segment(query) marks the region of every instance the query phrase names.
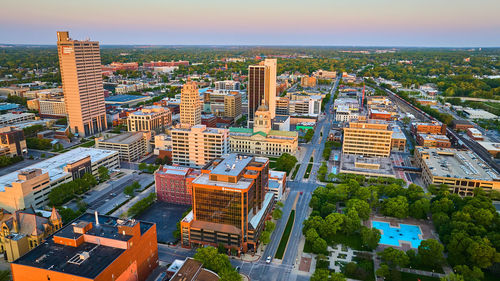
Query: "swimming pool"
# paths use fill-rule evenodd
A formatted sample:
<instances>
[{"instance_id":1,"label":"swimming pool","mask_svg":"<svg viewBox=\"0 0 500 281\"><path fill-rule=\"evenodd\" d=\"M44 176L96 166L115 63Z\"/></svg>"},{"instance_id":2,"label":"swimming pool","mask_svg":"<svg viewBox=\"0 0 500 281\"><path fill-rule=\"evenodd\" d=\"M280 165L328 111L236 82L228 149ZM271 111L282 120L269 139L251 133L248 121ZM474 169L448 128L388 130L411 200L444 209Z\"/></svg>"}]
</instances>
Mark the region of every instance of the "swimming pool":
<instances>
[{"instance_id":1,"label":"swimming pool","mask_svg":"<svg viewBox=\"0 0 500 281\"><path fill-rule=\"evenodd\" d=\"M399 227L391 227L389 222L372 221L372 227L380 230L382 234L379 243L382 244L401 247L400 242L410 243L412 248L418 248L422 240L422 233L420 227L415 225L399 224Z\"/></svg>"}]
</instances>

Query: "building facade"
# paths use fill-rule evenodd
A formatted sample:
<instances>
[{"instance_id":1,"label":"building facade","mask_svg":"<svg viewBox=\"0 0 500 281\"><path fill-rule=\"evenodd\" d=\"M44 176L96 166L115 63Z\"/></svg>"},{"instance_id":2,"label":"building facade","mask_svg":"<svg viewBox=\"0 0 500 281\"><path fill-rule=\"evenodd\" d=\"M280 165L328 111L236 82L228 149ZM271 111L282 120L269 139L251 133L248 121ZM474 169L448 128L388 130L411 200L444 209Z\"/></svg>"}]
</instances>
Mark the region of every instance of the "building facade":
<instances>
[{"instance_id":1,"label":"building facade","mask_svg":"<svg viewBox=\"0 0 500 281\"><path fill-rule=\"evenodd\" d=\"M27 154L27 147L25 138L23 130L16 129L15 127L4 127L0 129L0 156L6 156L10 157L19 156L23 156Z\"/></svg>"},{"instance_id":2,"label":"building facade","mask_svg":"<svg viewBox=\"0 0 500 281\"><path fill-rule=\"evenodd\" d=\"M317 81L316 77L312 76L312 77L307 76L303 76L301 79L301 86L304 87L315 87L317 85Z\"/></svg>"},{"instance_id":3,"label":"building facade","mask_svg":"<svg viewBox=\"0 0 500 281\"><path fill-rule=\"evenodd\" d=\"M392 130L388 130L388 124L376 122L366 123L350 122L348 127L344 127L344 132L342 152L345 154L349 154L378 157L389 157L391 149L391 144Z\"/></svg>"},{"instance_id":4,"label":"building facade","mask_svg":"<svg viewBox=\"0 0 500 281\"><path fill-rule=\"evenodd\" d=\"M50 237L46 241L11 264L12 276L14 281L27 280L39 280L62 281L70 280L79 281L91 281L130 280L145 281L158 265L158 250L156 224L135 220L121 219L114 217L86 213L78 218L71 224L66 225Z\"/></svg>"},{"instance_id":5,"label":"building facade","mask_svg":"<svg viewBox=\"0 0 500 281\"><path fill-rule=\"evenodd\" d=\"M282 131L272 130L271 115L266 106L260 106L259 109L255 113L253 129L231 127L229 130L229 135L230 149L232 153L240 153L267 156L279 156L285 153L293 154L296 153L298 146L298 133L290 131Z\"/></svg>"},{"instance_id":6,"label":"building facade","mask_svg":"<svg viewBox=\"0 0 500 281\"><path fill-rule=\"evenodd\" d=\"M40 99L38 103L39 103L39 110L40 116L45 117L65 117L67 116L65 103L64 98L60 99Z\"/></svg>"},{"instance_id":7,"label":"building facade","mask_svg":"<svg viewBox=\"0 0 500 281\"><path fill-rule=\"evenodd\" d=\"M46 218L37 214L33 208L29 208L21 211L14 211L12 214L0 208L0 226L2 230L0 233L0 253L4 253L6 261L12 262L25 254L40 244L50 235L61 228L63 223L61 217L55 208L53 208L50 217Z\"/></svg>"},{"instance_id":8,"label":"building facade","mask_svg":"<svg viewBox=\"0 0 500 281\"><path fill-rule=\"evenodd\" d=\"M183 87L181 91L180 117L180 123L192 126L201 124L201 110L200 97L198 89L196 82L192 81L188 81Z\"/></svg>"},{"instance_id":9,"label":"building facade","mask_svg":"<svg viewBox=\"0 0 500 281\"><path fill-rule=\"evenodd\" d=\"M172 142L172 162L179 165L201 167L212 160L221 156L229 152L228 147L228 129L208 128L204 125L196 125L189 128L180 128L171 130Z\"/></svg>"},{"instance_id":10,"label":"building facade","mask_svg":"<svg viewBox=\"0 0 500 281\"><path fill-rule=\"evenodd\" d=\"M138 160L143 157L152 152L150 142L152 138L151 136L151 132L129 132L110 137L110 138L101 137L95 139L95 146L100 149L107 150L111 150L119 152L120 161L133 162Z\"/></svg>"},{"instance_id":11,"label":"building facade","mask_svg":"<svg viewBox=\"0 0 500 281\"><path fill-rule=\"evenodd\" d=\"M483 161L472 151L449 148L437 148L415 147L415 158L420 168L422 168L422 179L426 185L432 184L437 185L446 184L449 188L450 192L458 194L461 196L474 196L474 188L481 188L487 192L494 190L500 191L500 176L487 164Z\"/></svg>"},{"instance_id":12,"label":"building facade","mask_svg":"<svg viewBox=\"0 0 500 281\"><path fill-rule=\"evenodd\" d=\"M228 117L232 118L237 119L242 116L242 98L240 93L238 92L234 92L236 93L231 93L224 96L224 117Z\"/></svg>"},{"instance_id":13,"label":"building facade","mask_svg":"<svg viewBox=\"0 0 500 281\"><path fill-rule=\"evenodd\" d=\"M240 89L240 82L238 81L230 80L227 80L223 81L217 81L213 84L215 84L215 89L218 90L234 90L239 91Z\"/></svg>"},{"instance_id":14,"label":"building facade","mask_svg":"<svg viewBox=\"0 0 500 281\"><path fill-rule=\"evenodd\" d=\"M192 182L201 172L192 168L177 166L161 166L155 173L155 190L159 201L167 202L172 204L191 205L192 203Z\"/></svg>"},{"instance_id":15,"label":"building facade","mask_svg":"<svg viewBox=\"0 0 500 281\"><path fill-rule=\"evenodd\" d=\"M72 132L81 136L86 136L93 135L102 131L106 130L107 126L101 65L99 43L95 41L81 41L69 39L69 32L57 32L58 42L57 41L60 69L65 102L69 125Z\"/></svg>"},{"instance_id":16,"label":"building facade","mask_svg":"<svg viewBox=\"0 0 500 281\"><path fill-rule=\"evenodd\" d=\"M264 61L259 63L259 65L253 65L249 66L248 85L247 89L248 107L248 119L250 123L253 122L255 112L263 102L269 109L271 113L271 117L274 118L276 111L276 83L277 59L267 59Z\"/></svg>"},{"instance_id":17,"label":"building facade","mask_svg":"<svg viewBox=\"0 0 500 281\"><path fill-rule=\"evenodd\" d=\"M137 111L131 113L127 118L127 123L128 131L132 132L145 131L151 131L157 134L164 133L166 128L172 124L172 115L171 111L167 108L159 106L148 106L150 107L145 107Z\"/></svg>"},{"instance_id":18,"label":"building facade","mask_svg":"<svg viewBox=\"0 0 500 281\"><path fill-rule=\"evenodd\" d=\"M193 181L193 210L181 222L181 242L183 247L189 247L193 245L207 245L218 246L220 242L227 247L236 249L245 252L249 250L256 251L260 235L264 227L264 222L271 212L274 202L274 193L267 192L269 177L269 160L265 158L246 156L235 154L230 154L222 158L216 159L202 168L202 174Z\"/></svg>"},{"instance_id":19,"label":"building facade","mask_svg":"<svg viewBox=\"0 0 500 281\"><path fill-rule=\"evenodd\" d=\"M49 203L48 195L53 188L63 183L69 182L77 178L81 178L86 173L91 173L96 176L98 175L98 168L103 165L110 170L119 168L119 159L118 152L114 151L79 147L30 166L18 171L12 172L0 177L0 207L10 212L27 208L31 206L38 208L43 208Z\"/></svg>"}]
</instances>

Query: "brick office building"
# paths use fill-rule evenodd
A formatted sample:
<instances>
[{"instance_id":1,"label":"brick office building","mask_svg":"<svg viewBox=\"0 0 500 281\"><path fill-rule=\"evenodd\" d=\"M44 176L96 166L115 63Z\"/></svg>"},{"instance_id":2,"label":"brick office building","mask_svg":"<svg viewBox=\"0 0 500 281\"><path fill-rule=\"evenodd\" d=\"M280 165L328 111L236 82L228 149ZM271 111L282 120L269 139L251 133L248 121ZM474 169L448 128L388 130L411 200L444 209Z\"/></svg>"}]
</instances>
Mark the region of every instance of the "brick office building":
<instances>
[{"instance_id":1,"label":"brick office building","mask_svg":"<svg viewBox=\"0 0 500 281\"><path fill-rule=\"evenodd\" d=\"M162 166L155 173L155 189L158 200L170 203L186 205L192 205L192 182L201 172L192 168L173 166Z\"/></svg>"},{"instance_id":2,"label":"brick office building","mask_svg":"<svg viewBox=\"0 0 500 281\"><path fill-rule=\"evenodd\" d=\"M11 268L13 281L64 281L68 280L83 281L135 280L139 281L146 280L149 275L158 265L158 252L156 224L134 220L124 220L113 217L100 215L94 215L86 213L80 217L73 223L62 228L37 247L12 263Z\"/></svg>"}]
</instances>

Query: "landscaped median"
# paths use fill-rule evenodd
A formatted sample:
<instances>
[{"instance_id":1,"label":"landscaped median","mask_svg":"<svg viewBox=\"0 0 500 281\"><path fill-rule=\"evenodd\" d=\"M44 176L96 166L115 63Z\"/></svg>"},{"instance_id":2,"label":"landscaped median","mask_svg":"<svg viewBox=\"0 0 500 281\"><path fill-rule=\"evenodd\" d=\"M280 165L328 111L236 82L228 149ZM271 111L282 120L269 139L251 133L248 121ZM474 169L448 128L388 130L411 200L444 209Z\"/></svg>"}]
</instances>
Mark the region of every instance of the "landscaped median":
<instances>
[{"instance_id":1,"label":"landscaped median","mask_svg":"<svg viewBox=\"0 0 500 281\"><path fill-rule=\"evenodd\" d=\"M291 210L290 216L289 217L284 231L277 249L275 256L276 259L282 259L284 255L289 238L290 235L294 224L295 214L295 210Z\"/></svg>"}]
</instances>

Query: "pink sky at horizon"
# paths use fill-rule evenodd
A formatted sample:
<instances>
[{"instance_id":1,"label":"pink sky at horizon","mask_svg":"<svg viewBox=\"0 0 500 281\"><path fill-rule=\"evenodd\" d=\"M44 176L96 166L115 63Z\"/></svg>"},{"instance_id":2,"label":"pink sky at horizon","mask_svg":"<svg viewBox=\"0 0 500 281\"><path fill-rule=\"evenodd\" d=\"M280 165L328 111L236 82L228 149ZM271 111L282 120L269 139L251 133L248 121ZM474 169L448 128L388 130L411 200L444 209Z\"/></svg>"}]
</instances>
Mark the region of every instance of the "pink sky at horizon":
<instances>
[{"instance_id":1,"label":"pink sky at horizon","mask_svg":"<svg viewBox=\"0 0 500 281\"><path fill-rule=\"evenodd\" d=\"M105 44L228 44L245 45L249 44L272 45L288 44L297 45L340 45L423 46L500 46L500 0L478 0L474 1L456 0L352 0L348 1L326 0L299 1L295 0L255 0L251 2L220 0L205 1L199 0L184 1L152 0L135 1L129 0L88 0L84 1L28 0L4 0L0 14L0 43L39 44L55 44L55 30L69 30L74 38L90 37Z\"/></svg>"}]
</instances>

